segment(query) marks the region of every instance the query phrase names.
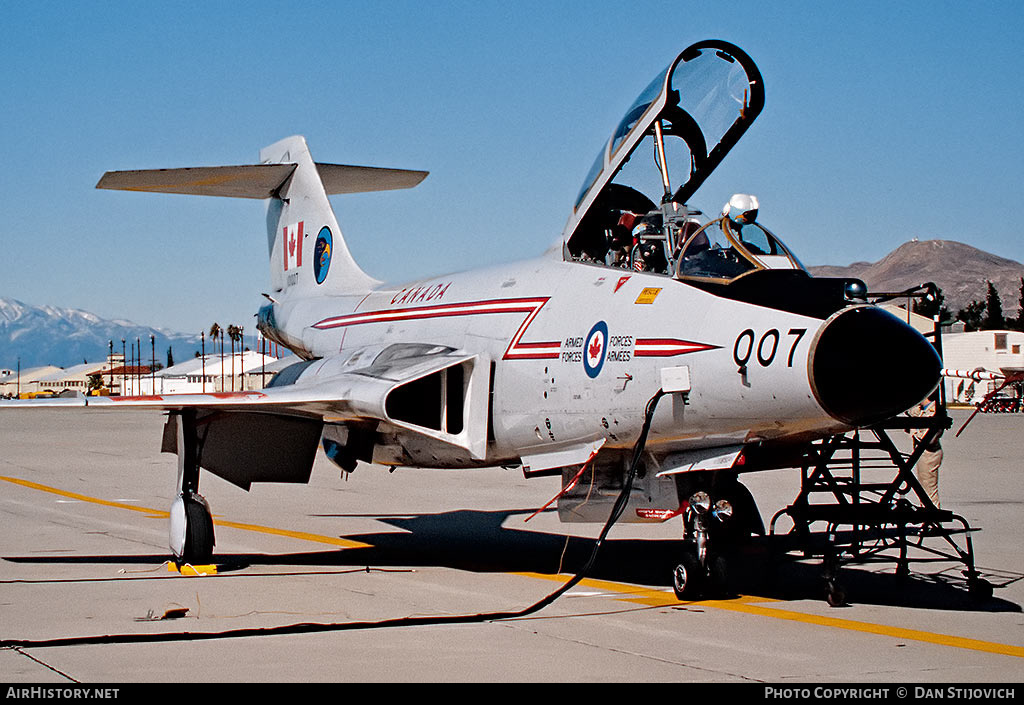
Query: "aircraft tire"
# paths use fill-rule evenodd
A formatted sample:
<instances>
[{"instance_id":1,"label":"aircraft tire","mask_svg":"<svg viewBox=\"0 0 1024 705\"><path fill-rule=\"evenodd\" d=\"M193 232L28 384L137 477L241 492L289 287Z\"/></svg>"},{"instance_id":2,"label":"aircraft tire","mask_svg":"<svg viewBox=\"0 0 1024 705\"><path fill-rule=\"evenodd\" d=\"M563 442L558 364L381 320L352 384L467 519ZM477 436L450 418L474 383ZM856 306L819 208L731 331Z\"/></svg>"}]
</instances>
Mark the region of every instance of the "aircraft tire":
<instances>
[{"instance_id":1,"label":"aircraft tire","mask_svg":"<svg viewBox=\"0 0 1024 705\"><path fill-rule=\"evenodd\" d=\"M731 595L730 581L728 567L728 562L725 556L718 554L710 556L708 563L708 575L710 587L713 592L715 597L723 598Z\"/></svg>"},{"instance_id":2,"label":"aircraft tire","mask_svg":"<svg viewBox=\"0 0 1024 705\"><path fill-rule=\"evenodd\" d=\"M186 532L184 548L180 563L199 564L209 563L212 558L214 543L214 533L212 517L205 501L200 498L191 497L186 500L185 506L186 516Z\"/></svg>"},{"instance_id":3,"label":"aircraft tire","mask_svg":"<svg viewBox=\"0 0 1024 705\"><path fill-rule=\"evenodd\" d=\"M684 550L680 560L673 570L673 589L678 600L693 600L698 598L702 586L704 571L697 558L691 550Z\"/></svg>"},{"instance_id":4,"label":"aircraft tire","mask_svg":"<svg viewBox=\"0 0 1024 705\"><path fill-rule=\"evenodd\" d=\"M848 604L845 590L838 582L832 581L828 581L826 596L826 601L829 606L834 607L842 607Z\"/></svg>"}]
</instances>

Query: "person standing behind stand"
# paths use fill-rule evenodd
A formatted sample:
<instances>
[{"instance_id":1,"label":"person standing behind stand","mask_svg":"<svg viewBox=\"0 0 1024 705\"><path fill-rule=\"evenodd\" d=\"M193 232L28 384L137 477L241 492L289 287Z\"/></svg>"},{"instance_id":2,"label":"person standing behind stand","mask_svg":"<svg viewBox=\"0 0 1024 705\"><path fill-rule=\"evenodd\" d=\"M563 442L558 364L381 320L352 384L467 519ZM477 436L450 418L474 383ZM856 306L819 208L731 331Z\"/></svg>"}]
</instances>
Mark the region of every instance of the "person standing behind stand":
<instances>
[{"instance_id":1,"label":"person standing behind stand","mask_svg":"<svg viewBox=\"0 0 1024 705\"><path fill-rule=\"evenodd\" d=\"M938 471L942 461L943 453L939 440L940 432L931 444L924 449L916 465L916 473L919 481L927 495L936 508L940 508L938 489ZM919 418L935 417L936 411L936 404L931 398L921 402L907 411L908 416ZM915 447L924 440L930 429L926 428L913 429L911 434L915 441Z\"/></svg>"}]
</instances>

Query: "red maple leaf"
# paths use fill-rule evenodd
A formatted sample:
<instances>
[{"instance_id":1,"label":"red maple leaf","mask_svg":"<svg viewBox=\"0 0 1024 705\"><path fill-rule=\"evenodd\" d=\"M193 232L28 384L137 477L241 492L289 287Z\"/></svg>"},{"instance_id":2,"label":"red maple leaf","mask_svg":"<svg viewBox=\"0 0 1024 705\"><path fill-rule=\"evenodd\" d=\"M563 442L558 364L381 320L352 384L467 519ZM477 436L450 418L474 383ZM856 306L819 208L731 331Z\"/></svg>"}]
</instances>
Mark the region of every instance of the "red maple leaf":
<instances>
[{"instance_id":1,"label":"red maple leaf","mask_svg":"<svg viewBox=\"0 0 1024 705\"><path fill-rule=\"evenodd\" d=\"M601 340L600 336L595 336L592 341L589 347L588 352L590 359L596 359L600 354L602 349Z\"/></svg>"}]
</instances>

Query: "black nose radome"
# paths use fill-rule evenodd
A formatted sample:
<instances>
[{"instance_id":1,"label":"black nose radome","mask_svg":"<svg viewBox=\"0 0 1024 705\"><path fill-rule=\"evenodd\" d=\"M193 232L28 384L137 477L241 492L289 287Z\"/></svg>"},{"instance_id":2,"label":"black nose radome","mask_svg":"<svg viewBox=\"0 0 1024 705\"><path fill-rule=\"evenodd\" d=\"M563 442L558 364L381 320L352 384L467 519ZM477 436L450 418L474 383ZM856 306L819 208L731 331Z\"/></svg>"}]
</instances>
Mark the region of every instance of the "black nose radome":
<instances>
[{"instance_id":1,"label":"black nose radome","mask_svg":"<svg viewBox=\"0 0 1024 705\"><path fill-rule=\"evenodd\" d=\"M894 316L876 307L864 306L843 311L825 325L814 344L809 363L811 385L819 404L833 417L851 426L862 426L884 420L904 411L923 399L937 386L941 377L941 361L934 347L917 331Z\"/></svg>"}]
</instances>

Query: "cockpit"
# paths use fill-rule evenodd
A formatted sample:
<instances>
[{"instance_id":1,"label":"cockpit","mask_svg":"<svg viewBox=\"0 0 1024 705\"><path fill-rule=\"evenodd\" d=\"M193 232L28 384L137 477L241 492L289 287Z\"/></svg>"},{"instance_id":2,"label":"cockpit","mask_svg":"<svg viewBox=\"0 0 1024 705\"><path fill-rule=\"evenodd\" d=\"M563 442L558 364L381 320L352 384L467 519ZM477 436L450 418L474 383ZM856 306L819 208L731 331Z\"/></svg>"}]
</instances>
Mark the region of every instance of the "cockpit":
<instances>
[{"instance_id":1,"label":"cockpit","mask_svg":"<svg viewBox=\"0 0 1024 705\"><path fill-rule=\"evenodd\" d=\"M692 283L727 284L750 273L771 269L806 271L781 240L756 221L756 198L737 193L719 217L708 221L701 212L688 206L689 197L700 187L759 114L765 101L762 79L751 59L739 47L712 39L689 46L640 93L600 151L581 188L564 234L564 255L569 259L617 268L661 274Z\"/></svg>"},{"instance_id":2,"label":"cockpit","mask_svg":"<svg viewBox=\"0 0 1024 705\"><path fill-rule=\"evenodd\" d=\"M781 241L768 230L756 222L738 223L727 216L723 216L695 230L678 246L678 255L672 259L672 275L681 280L705 279L727 284L740 276L759 270L772 269L804 270L803 266Z\"/></svg>"}]
</instances>

